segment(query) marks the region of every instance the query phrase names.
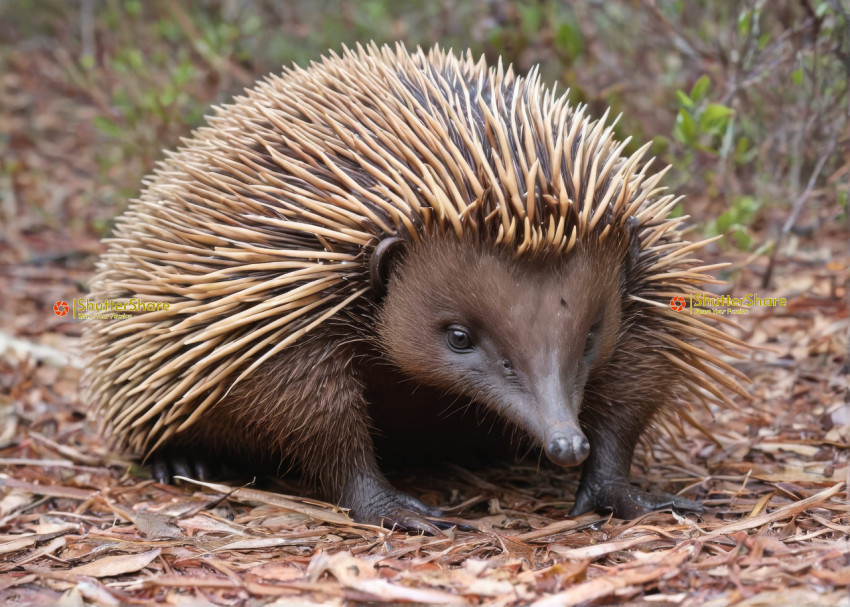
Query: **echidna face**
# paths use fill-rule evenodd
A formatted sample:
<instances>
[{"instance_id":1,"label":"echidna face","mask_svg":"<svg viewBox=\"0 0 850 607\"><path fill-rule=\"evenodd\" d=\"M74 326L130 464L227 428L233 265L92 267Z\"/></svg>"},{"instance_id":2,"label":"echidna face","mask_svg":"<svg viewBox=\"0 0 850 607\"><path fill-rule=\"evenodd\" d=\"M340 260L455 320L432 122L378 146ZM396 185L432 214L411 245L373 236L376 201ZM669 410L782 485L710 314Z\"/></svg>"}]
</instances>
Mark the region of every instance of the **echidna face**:
<instances>
[{"instance_id":1,"label":"echidna face","mask_svg":"<svg viewBox=\"0 0 850 607\"><path fill-rule=\"evenodd\" d=\"M392 274L380 316L379 331L388 359L413 379L478 401L528 432L556 465L579 465L588 454L588 444L578 422L584 386L591 371L609 357L615 345L620 312L619 262L577 249L563 259L518 262L503 251L449 238L432 240L409 251Z\"/></svg>"}]
</instances>

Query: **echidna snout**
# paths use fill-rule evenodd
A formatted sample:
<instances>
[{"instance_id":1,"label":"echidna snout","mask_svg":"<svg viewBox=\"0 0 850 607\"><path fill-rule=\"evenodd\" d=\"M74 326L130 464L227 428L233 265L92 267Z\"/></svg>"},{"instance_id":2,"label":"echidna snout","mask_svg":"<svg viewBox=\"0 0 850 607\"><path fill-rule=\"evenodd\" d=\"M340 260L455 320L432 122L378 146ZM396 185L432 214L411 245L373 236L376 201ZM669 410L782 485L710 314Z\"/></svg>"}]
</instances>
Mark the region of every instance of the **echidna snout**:
<instances>
[{"instance_id":1,"label":"echidna snout","mask_svg":"<svg viewBox=\"0 0 850 607\"><path fill-rule=\"evenodd\" d=\"M566 431L561 430L553 433L553 438L546 444L545 452L549 460L560 466L568 467L577 466L583 462L588 456L590 447L588 440L578 428L571 428Z\"/></svg>"}]
</instances>

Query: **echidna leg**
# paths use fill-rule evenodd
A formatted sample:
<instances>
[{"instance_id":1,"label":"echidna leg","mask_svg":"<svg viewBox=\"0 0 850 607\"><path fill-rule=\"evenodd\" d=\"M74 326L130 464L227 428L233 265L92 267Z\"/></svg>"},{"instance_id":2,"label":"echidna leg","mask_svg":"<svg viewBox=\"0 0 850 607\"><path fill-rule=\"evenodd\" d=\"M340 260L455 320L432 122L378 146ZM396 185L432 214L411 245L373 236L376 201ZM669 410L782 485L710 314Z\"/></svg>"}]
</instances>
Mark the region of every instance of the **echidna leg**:
<instances>
[{"instance_id":1,"label":"echidna leg","mask_svg":"<svg viewBox=\"0 0 850 607\"><path fill-rule=\"evenodd\" d=\"M321 452L302 453L301 458L307 468L319 466L312 473L325 488L326 492L343 507L350 509L350 515L359 522L437 535L437 528L422 516L440 516L442 512L393 487L380 470L375 456L373 442L368 429L370 424L362 386L351 374L337 374L333 382L324 384L327 391L329 384L338 384L333 395L327 393L317 400L326 404L336 403L332 410L323 415L314 410L312 418L314 436L321 441ZM324 418L329 426L322 430L315 427L317 418Z\"/></svg>"},{"instance_id":2,"label":"echidna leg","mask_svg":"<svg viewBox=\"0 0 850 607\"><path fill-rule=\"evenodd\" d=\"M582 414L582 424L590 443L590 453L583 466L580 482L571 516L575 516L593 510L600 512L611 511L617 518L630 519L649 512L671 508L679 510L702 511L701 503L665 492L653 492L641 490L630 483L629 476L634 451L637 441L651 418L652 408L629 403L623 404L618 412L612 407L603 410L593 409Z\"/></svg>"},{"instance_id":3,"label":"echidna leg","mask_svg":"<svg viewBox=\"0 0 850 607\"><path fill-rule=\"evenodd\" d=\"M262 376L271 380L259 379L255 386L267 401L277 401L277 411L271 412L266 406L267 418L253 421L259 433L264 433L280 445L281 452L322 488L325 497L350 510L351 517L360 522L434 534L438 529L423 516L439 516L442 512L392 487L378 466L369 429L371 422L357 364L358 358L342 339L319 334L314 338L281 353L277 360L269 362ZM261 410L259 406L240 409ZM282 376L286 378L279 382L275 379Z\"/></svg>"},{"instance_id":4,"label":"echidna leg","mask_svg":"<svg viewBox=\"0 0 850 607\"><path fill-rule=\"evenodd\" d=\"M305 471L323 487L326 497L333 500L342 507L350 509L350 516L358 522L422 533L437 534L438 529L423 516L440 516L442 512L393 487L378 467L369 430L365 402L358 386L356 390L341 390L332 395L326 392L316 399L311 416L311 438L306 441L301 439L299 448L293 454ZM315 405L328 406L332 401L336 404L331 411L316 410ZM338 375L332 383L339 383L341 379Z\"/></svg>"},{"instance_id":5,"label":"echidna leg","mask_svg":"<svg viewBox=\"0 0 850 607\"><path fill-rule=\"evenodd\" d=\"M419 500L392 487L373 461L373 465L353 471L345 485L340 503L350 508L352 517L361 522L393 528L397 527L410 531L437 534L437 527L422 516L441 516L442 512L438 509L430 507Z\"/></svg>"},{"instance_id":6,"label":"echidna leg","mask_svg":"<svg viewBox=\"0 0 850 607\"><path fill-rule=\"evenodd\" d=\"M317 438L325 440L321 465L317 475L327 491L342 507L350 508L350 515L359 522L393 528L397 527L412 532L437 533L437 528L422 516L440 516L442 512L393 487L378 467L371 437L369 433L365 401L358 388L358 393L348 393L346 400L349 406L344 409L348 413L334 419L333 426ZM315 464L320 456L313 455L310 464ZM336 440L339 445L329 445Z\"/></svg>"},{"instance_id":7,"label":"echidna leg","mask_svg":"<svg viewBox=\"0 0 850 607\"><path fill-rule=\"evenodd\" d=\"M357 422L349 425L346 431L348 442L359 446L359 457L353 457L352 448L338 452L339 461L327 462L326 466L337 471L332 481L325 484L335 488L336 498L340 505L350 509L351 516L357 521L392 528L397 527L409 531L436 534L438 528L428 521L422 516L439 516L443 513L438 509L430 507L419 500L393 487L378 467L367 425L363 422Z\"/></svg>"}]
</instances>

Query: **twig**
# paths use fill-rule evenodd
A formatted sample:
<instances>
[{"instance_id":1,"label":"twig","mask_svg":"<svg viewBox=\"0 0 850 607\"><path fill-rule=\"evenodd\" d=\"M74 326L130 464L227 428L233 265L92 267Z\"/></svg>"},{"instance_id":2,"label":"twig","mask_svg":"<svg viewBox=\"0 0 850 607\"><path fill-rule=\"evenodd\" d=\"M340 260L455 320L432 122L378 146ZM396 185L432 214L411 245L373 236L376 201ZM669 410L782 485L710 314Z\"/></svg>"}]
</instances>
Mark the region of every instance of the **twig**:
<instances>
[{"instance_id":1,"label":"twig","mask_svg":"<svg viewBox=\"0 0 850 607\"><path fill-rule=\"evenodd\" d=\"M788 233L797 220L817 181L826 162L831 156L836 146L839 134L843 131L844 125L834 128L833 133L810 176L807 186L794 202L790 213L783 226L776 240L762 283L762 288L767 288L771 281L778 253L781 248Z\"/></svg>"},{"instance_id":2,"label":"twig","mask_svg":"<svg viewBox=\"0 0 850 607\"><path fill-rule=\"evenodd\" d=\"M706 59L711 59L711 54L701 48L698 48L697 43L689 39L685 33L668 19L658 7L655 0L644 0L644 5L649 11L672 35L675 46L686 55L693 59L699 58Z\"/></svg>"},{"instance_id":3,"label":"twig","mask_svg":"<svg viewBox=\"0 0 850 607\"><path fill-rule=\"evenodd\" d=\"M82 0L80 14L81 55L80 59L88 58L95 59L95 35L94 6L95 0Z\"/></svg>"}]
</instances>

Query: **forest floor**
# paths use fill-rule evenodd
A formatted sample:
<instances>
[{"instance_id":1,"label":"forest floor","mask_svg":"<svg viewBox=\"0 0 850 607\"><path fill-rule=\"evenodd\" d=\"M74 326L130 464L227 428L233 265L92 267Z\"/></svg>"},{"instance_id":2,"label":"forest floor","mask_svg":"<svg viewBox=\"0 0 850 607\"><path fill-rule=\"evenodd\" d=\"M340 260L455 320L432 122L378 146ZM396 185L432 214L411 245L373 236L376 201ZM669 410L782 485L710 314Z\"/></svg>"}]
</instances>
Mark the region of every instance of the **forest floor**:
<instances>
[{"instance_id":1,"label":"forest floor","mask_svg":"<svg viewBox=\"0 0 850 607\"><path fill-rule=\"evenodd\" d=\"M717 249L706 252L706 261L730 261L728 294L787 298L786 307L757 307L737 317L740 339L765 348L733 364L751 379L751 401L735 398L736 408L690 412L701 430L687 423L641 446L632 471L636 481L705 501L705 513L657 512L629 522L596 515L568 518L579 474L523 463L477 471L446 465L397 481L410 492L445 509L473 530L451 529L440 536L418 536L356 524L333 506L297 497L248 488L160 485L105 442L80 395L80 322L54 313L54 304L82 296L102 245L87 228L92 214L105 214L91 176L98 171L95 134L86 128L90 106L61 93L53 64L33 52L0 77L0 132L7 133L15 165L0 174L5 211L0 256L0 601L4 605L173 603L191 600L215 604L398 603L517 605L609 604L696 605L850 605L850 509L848 449L850 414L846 368L841 371L848 326L847 268L850 264L848 224L823 223L815 210L810 217L814 230L792 235L782 250L770 289L759 286L769 260L764 256Z\"/></svg>"}]
</instances>

